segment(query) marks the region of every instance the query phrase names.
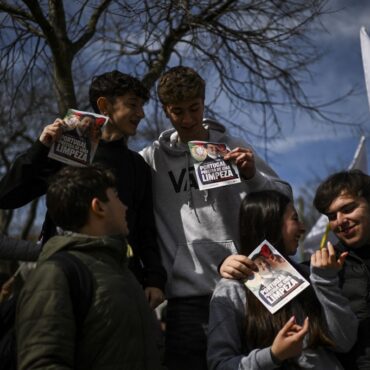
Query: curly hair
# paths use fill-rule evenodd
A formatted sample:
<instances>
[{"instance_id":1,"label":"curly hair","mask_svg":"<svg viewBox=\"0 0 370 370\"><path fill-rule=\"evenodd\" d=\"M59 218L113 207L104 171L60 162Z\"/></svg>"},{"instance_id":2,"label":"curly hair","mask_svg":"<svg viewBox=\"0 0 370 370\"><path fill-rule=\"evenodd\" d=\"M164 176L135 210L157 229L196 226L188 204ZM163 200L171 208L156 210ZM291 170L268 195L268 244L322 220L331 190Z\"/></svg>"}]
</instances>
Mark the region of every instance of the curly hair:
<instances>
[{"instance_id":1,"label":"curly hair","mask_svg":"<svg viewBox=\"0 0 370 370\"><path fill-rule=\"evenodd\" d=\"M158 97L163 105L181 102L198 98L202 98L204 101L205 95L205 82L196 71L189 67L182 66L178 66L170 69L162 75L158 83L157 89Z\"/></svg>"},{"instance_id":2,"label":"curly hair","mask_svg":"<svg viewBox=\"0 0 370 370\"><path fill-rule=\"evenodd\" d=\"M112 104L117 97L122 96L128 93L133 93L144 100L144 103L148 101L150 96L149 91L140 80L134 77L116 70L93 77L89 91L89 98L91 106L96 113L100 113L97 103L98 97L106 97Z\"/></svg>"}]
</instances>

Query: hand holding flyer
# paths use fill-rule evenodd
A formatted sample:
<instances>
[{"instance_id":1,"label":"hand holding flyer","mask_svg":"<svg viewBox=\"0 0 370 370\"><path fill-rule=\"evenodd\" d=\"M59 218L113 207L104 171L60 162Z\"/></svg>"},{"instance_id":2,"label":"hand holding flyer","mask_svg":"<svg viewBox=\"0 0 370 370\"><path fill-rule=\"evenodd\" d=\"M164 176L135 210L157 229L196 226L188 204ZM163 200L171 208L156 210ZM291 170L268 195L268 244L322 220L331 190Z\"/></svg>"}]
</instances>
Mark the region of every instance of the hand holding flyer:
<instances>
[{"instance_id":1,"label":"hand holding flyer","mask_svg":"<svg viewBox=\"0 0 370 370\"><path fill-rule=\"evenodd\" d=\"M86 166L92 163L99 141L102 135L102 131L109 118L105 116L93 113L69 109L63 120L65 124L65 128L62 135L58 141L53 143L49 152L49 157L70 165L77 166Z\"/></svg>"},{"instance_id":2,"label":"hand holding flyer","mask_svg":"<svg viewBox=\"0 0 370 370\"><path fill-rule=\"evenodd\" d=\"M230 152L229 148L223 143L216 143L201 141L190 141L188 144L192 156L195 160L194 166L199 189L202 190L224 186L241 182L241 181L238 169L231 161L224 160L225 155Z\"/></svg>"},{"instance_id":3,"label":"hand holding flyer","mask_svg":"<svg viewBox=\"0 0 370 370\"><path fill-rule=\"evenodd\" d=\"M250 276L245 282L246 286L272 314L276 312L287 303L310 285L308 281L270 244L266 239L248 256L258 267L259 271Z\"/></svg>"}]
</instances>

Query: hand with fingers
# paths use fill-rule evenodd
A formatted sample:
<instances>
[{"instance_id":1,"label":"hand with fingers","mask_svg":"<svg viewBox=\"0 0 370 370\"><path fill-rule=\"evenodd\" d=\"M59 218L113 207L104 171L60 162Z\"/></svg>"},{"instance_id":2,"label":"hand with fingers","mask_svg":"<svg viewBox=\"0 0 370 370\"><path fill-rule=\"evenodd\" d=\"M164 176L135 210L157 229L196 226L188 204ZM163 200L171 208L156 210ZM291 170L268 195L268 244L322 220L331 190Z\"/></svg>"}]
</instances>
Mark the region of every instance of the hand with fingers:
<instances>
[{"instance_id":1,"label":"hand with fingers","mask_svg":"<svg viewBox=\"0 0 370 370\"><path fill-rule=\"evenodd\" d=\"M58 118L51 124L46 126L43 130L39 139L40 142L46 146L49 147L53 144L51 143L57 142L64 131L66 127L65 123L62 119Z\"/></svg>"},{"instance_id":2,"label":"hand with fingers","mask_svg":"<svg viewBox=\"0 0 370 370\"><path fill-rule=\"evenodd\" d=\"M0 303L1 303L9 298L10 295L12 294L14 282L15 282L15 278L16 277L12 276L1 286L0 293Z\"/></svg>"},{"instance_id":3,"label":"hand with fingers","mask_svg":"<svg viewBox=\"0 0 370 370\"><path fill-rule=\"evenodd\" d=\"M252 178L255 174L256 170L254 157L254 153L251 149L238 147L232 150L224 156L224 160L230 160L234 161L243 177L248 180Z\"/></svg>"},{"instance_id":4,"label":"hand with fingers","mask_svg":"<svg viewBox=\"0 0 370 370\"><path fill-rule=\"evenodd\" d=\"M273 342L271 349L272 356L281 362L287 359L298 356L301 354L303 347L303 342L304 338L308 331L309 327L309 322L307 317L305 320L303 326L296 324L295 318L293 315L278 333Z\"/></svg>"},{"instance_id":5,"label":"hand with fingers","mask_svg":"<svg viewBox=\"0 0 370 370\"><path fill-rule=\"evenodd\" d=\"M149 305L153 310L165 300L165 296L162 290L156 287L146 287L144 291L146 297L149 304Z\"/></svg>"},{"instance_id":6,"label":"hand with fingers","mask_svg":"<svg viewBox=\"0 0 370 370\"><path fill-rule=\"evenodd\" d=\"M220 273L223 278L234 279L240 280L248 278L248 276L253 275L254 272L258 272L258 268L256 264L249 258L243 255L229 255L223 262L220 268Z\"/></svg>"},{"instance_id":7,"label":"hand with fingers","mask_svg":"<svg viewBox=\"0 0 370 370\"><path fill-rule=\"evenodd\" d=\"M349 252L344 252L337 258L335 250L331 242L329 240L327 243L327 247L318 250L312 254L311 259L311 265L315 267L326 269L332 269L338 271L342 268L346 258Z\"/></svg>"}]
</instances>

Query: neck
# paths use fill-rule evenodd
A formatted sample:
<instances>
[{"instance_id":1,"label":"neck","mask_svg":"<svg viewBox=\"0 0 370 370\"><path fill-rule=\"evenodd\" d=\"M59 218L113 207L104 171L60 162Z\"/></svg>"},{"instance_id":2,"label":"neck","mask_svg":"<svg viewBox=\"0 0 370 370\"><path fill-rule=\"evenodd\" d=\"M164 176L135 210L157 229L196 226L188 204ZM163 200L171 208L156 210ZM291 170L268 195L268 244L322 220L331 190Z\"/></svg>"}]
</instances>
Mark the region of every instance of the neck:
<instances>
[{"instance_id":1,"label":"neck","mask_svg":"<svg viewBox=\"0 0 370 370\"><path fill-rule=\"evenodd\" d=\"M202 128L197 132L192 135L187 136L183 135L181 137L179 133L178 141L182 143L186 144L190 141L208 141L209 139L209 131L202 126Z\"/></svg>"}]
</instances>

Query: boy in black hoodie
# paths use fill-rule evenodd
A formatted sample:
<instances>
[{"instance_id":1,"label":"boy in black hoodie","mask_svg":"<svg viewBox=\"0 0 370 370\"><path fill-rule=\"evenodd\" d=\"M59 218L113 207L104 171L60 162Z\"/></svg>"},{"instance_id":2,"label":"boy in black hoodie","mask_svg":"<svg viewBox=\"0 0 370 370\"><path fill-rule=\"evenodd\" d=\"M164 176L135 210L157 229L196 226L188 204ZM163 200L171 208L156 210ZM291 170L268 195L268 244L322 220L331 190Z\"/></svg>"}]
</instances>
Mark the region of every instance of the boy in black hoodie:
<instances>
[{"instance_id":1,"label":"boy in black hoodie","mask_svg":"<svg viewBox=\"0 0 370 370\"><path fill-rule=\"evenodd\" d=\"M104 131L94 158L94 163L101 163L113 171L117 179L117 186L118 194L122 202L128 206L128 212L127 216L130 233L128 241L133 251L134 256L130 263L133 271L145 288L145 293L151 307L154 308L164 300L164 286L166 279L166 273L162 266L158 246L156 240L156 231L152 206L151 179L150 169L141 156L127 147L127 138L136 134L136 130L139 123L144 116L143 106L149 98L149 93L146 88L138 79L118 71L111 71L93 78L90 88L90 102L95 112L107 115L110 119ZM58 118L51 124L45 127L39 139L24 153L18 157L9 171L0 182L0 209L12 209L17 208L46 193L48 178L62 167L61 163L49 158L48 154L51 144L59 139L63 131L63 121ZM47 215L43 226L42 237L44 242L56 232L55 226Z\"/></svg>"}]
</instances>

